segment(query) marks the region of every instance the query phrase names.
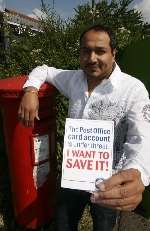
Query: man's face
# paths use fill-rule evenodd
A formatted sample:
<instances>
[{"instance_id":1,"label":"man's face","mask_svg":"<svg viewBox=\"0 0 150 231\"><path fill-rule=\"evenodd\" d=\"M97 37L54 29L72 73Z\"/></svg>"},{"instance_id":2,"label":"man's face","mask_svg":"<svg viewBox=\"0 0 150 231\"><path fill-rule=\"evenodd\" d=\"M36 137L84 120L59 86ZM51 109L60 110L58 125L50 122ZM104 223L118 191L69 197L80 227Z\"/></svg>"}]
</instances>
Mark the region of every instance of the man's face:
<instances>
[{"instance_id":1,"label":"man's face","mask_svg":"<svg viewBox=\"0 0 150 231\"><path fill-rule=\"evenodd\" d=\"M80 65L83 70L86 74L88 78L99 78L101 81L103 78L107 78L110 74L112 70L113 64L115 60L115 50L112 50L110 46L110 40L109 35L105 32L103 32L91 30L92 31L89 31L83 36L80 47Z\"/></svg>"}]
</instances>

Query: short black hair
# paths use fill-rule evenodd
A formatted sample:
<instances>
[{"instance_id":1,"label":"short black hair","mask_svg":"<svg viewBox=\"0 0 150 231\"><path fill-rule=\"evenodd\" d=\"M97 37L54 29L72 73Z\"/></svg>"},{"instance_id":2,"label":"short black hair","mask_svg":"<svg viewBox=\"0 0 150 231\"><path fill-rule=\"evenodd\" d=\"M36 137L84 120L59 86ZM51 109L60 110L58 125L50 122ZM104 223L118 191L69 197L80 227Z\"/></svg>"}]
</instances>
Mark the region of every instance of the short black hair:
<instances>
[{"instance_id":1,"label":"short black hair","mask_svg":"<svg viewBox=\"0 0 150 231\"><path fill-rule=\"evenodd\" d=\"M84 31L82 33L80 36L80 45L81 47L82 40L85 34L90 31L92 30L98 32L103 32L107 33L110 39L110 46L113 51L116 47L117 46L115 36L111 29L109 27L98 24L96 25L94 25L88 28Z\"/></svg>"}]
</instances>

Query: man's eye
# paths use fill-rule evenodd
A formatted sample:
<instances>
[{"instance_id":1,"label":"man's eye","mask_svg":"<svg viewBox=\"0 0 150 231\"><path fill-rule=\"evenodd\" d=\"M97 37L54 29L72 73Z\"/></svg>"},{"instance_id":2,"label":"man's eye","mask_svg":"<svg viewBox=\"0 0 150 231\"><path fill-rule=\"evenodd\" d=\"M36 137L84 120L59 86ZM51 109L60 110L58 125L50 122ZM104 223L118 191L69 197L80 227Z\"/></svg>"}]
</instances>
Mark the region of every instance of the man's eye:
<instances>
[{"instance_id":1,"label":"man's eye","mask_svg":"<svg viewBox=\"0 0 150 231\"><path fill-rule=\"evenodd\" d=\"M105 53L106 53L106 51L101 49L97 49L93 50L86 48L81 48L81 52L84 54L88 54L89 55L93 52L95 52L95 54L101 55Z\"/></svg>"},{"instance_id":2,"label":"man's eye","mask_svg":"<svg viewBox=\"0 0 150 231\"><path fill-rule=\"evenodd\" d=\"M103 50L96 50L96 53L100 55L100 54L104 54L106 52Z\"/></svg>"},{"instance_id":3,"label":"man's eye","mask_svg":"<svg viewBox=\"0 0 150 231\"><path fill-rule=\"evenodd\" d=\"M89 49L82 49L82 52L88 54L92 51Z\"/></svg>"}]
</instances>

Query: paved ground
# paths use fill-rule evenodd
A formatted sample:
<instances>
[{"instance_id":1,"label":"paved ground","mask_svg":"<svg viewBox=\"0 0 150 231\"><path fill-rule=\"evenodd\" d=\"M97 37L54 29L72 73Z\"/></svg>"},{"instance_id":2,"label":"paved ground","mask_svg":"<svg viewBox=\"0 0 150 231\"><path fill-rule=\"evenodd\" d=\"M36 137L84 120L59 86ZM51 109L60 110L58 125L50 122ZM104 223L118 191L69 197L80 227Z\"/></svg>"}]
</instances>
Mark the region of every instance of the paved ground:
<instances>
[{"instance_id":1,"label":"paved ground","mask_svg":"<svg viewBox=\"0 0 150 231\"><path fill-rule=\"evenodd\" d=\"M116 225L115 229L114 227L114 231L150 231L150 221L149 221L143 217L135 213L131 212L123 212L121 215L121 217L119 225ZM92 226L91 219L87 219L88 216L89 218L88 210L84 215L84 217L82 221L81 222L80 227L80 231L92 231Z\"/></svg>"},{"instance_id":2,"label":"paved ground","mask_svg":"<svg viewBox=\"0 0 150 231\"><path fill-rule=\"evenodd\" d=\"M141 216L134 213L126 212L127 213L122 213L122 219L121 217L120 227L115 227L117 228L113 231L150 231L150 221L149 221Z\"/></svg>"}]
</instances>

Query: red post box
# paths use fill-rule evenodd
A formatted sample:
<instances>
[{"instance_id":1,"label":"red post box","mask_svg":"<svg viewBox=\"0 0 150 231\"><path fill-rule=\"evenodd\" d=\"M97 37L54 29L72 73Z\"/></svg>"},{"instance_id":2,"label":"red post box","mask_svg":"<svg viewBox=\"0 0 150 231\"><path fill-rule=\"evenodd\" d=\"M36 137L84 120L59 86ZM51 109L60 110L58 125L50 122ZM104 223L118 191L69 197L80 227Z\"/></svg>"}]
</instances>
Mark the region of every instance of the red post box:
<instances>
[{"instance_id":1,"label":"red post box","mask_svg":"<svg viewBox=\"0 0 150 231\"><path fill-rule=\"evenodd\" d=\"M35 125L34 129L24 127L18 120L18 109L22 94L23 94L22 87L26 79L26 76L18 76L0 80L0 104L2 108L3 116L3 121L6 147L8 155L9 169L10 173L12 194L15 218L16 223L26 228L33 229L37 228L51 221L53 217L55 205L56 173L55 137L55 107L54 103L55 87L44 83L39 92L39 113L40 121L35 121Z\"/></svg>"}]
</instances>

